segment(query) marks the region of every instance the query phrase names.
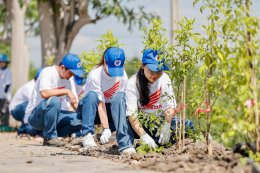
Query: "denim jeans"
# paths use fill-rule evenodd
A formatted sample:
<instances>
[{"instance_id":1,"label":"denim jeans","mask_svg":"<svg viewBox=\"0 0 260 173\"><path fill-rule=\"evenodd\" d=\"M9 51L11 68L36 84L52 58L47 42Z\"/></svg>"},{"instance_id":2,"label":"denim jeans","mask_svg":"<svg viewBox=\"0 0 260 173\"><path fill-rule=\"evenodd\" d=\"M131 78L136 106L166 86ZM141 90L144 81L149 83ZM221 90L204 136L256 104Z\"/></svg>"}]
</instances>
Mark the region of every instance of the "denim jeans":
<instances>
[{"instance_id":1,"label":"denim jeans","mask_svg":"<svg viewBox=\"0 0 260 173\"><path fill-rule=\"evenodd\" d=\"M20 104L19 104L13 109L11 110L11 114L15 120L19 121L23 123L23 119L25 114L25 110L28 104L28 102L24 102Z\"/></svg>"},{"instance_id":2,"label":"denim jeans","mask_svg":"<svg viewBox=\"0 0 260 173\"><path fill-rule=\"evenodd\" d=\"M60 134L61 132L61 136L66 136L77 131L80 127L80 120L77 119L77 113L73 112L64 111L60 110L61 106L61 102L59 98L59 97L54 96L49 98L42 101L36 106L32 112L29 117L29 123L35 128L39 130L43 130L43 137L48 140L51 139L57 138L59 132Z\"/></svg>"},{"instance_id":3,"label":"denim jeans","mask_svg":"<svg viewBox=\"0 0 260 173\"><path fill-rule=\"evenodd\" d=\"M15 120L19 121L21 122L21 126L19 127L17 132L19 133L17 134L25 134L26 132L26 125L24 123L23 119L25 114L25 110L28 104L28 102L24 102L20 104L18 104L12 111L11 109L11 114Z\"/></svg>"},{"instance_id":4,"label":"denim jeans","mask_svg":"<svg viewBox=\"0 0 260 173\"><path fill-rule=\"evenodd\" d=\"M33 128L30 124L25 124L23 120L25 113L26 108L28 104L28 102L24 102L18 105L12 110L11 109L11 114L15 120L19 121L21 122L21 126L19 127L17 132L19 136L19 134L27 134L32 136L36 136L37 135L42 136L42 132Z\"/></svg>"},{"instance_id":5,"label":"denim jeans","mask_svg":"<svg viewBox=\"0 0 260 173\"><path fill-rule=\"evenodd\" d=\"M57 130L59 138L60 137L66 137L72 134L73 133L78 133L82 129L82 125L81 120L77 118L77 114L78 113L69 111L61 110L59 115L58 118Z\"/></svg>"},{"instance_id":6,"label":"denim jeans","mask_svg":"<svg viewBox=\"0 0 260 173\"><path fill-rule=\"evenodd\" d=\"M133 147L133 144L134 140L131 128L129 128L129 124L126 120L126 114L125 109L126 111L125 98L125 93L123 92L118 92L114 94L110 103L106 103L107 114L109 123L109 127L111 131L117 130L116 135L119 151L121 151L127 148L132 147ZM80 100L78 108L78 113L79 118L82 118L82 132L83 136L89 133L94 134L95 132L95 126L93 125L100 123L99 120L98 109L97 111L99 101L98 96L94 91L90 91L84 98Z\"/></svg>"},{"instance_id":7,"label":"denim jeans","mask_svg":"<svg viewBox=\"0 0 260 173\"><path fill-rule=\"evenodd\" d=\"M0 99L0 125L7 126L9 126L9 101L6 99Z\"/></svg>"}]
</instances>

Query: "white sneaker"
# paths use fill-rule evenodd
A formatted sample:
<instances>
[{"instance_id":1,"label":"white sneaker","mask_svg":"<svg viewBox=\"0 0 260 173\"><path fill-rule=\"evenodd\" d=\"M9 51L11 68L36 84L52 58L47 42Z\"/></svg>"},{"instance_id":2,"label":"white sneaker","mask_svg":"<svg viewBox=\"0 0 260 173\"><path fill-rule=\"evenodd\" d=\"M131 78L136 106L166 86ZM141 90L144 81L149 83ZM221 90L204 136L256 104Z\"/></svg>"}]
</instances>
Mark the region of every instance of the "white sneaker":
<instances>
[{"instance_id":1,"label":"white sneaker","mask_svg":"<svg viewBox=\"0 0 260 173\"><path fill-rule=\"evenodd\" d=\"M97 145L94 140L94 138L92 134L90 133L89 133L85 136L84 136L82 141L83 147L88 147L86 148L92 147L96 147Z\"/></svg>"},{"instance_id":2,"label":"white sneaker","mask_svg":"<svg viewBox=\"0 0 260 173\"><path fill-rule=\"evenodd\" d=\"M121 151L120 154L126 154L131 155L136 153L136 150L134 148L130 147L131 148L127 148Z\"/></svg>"}]
</instances>

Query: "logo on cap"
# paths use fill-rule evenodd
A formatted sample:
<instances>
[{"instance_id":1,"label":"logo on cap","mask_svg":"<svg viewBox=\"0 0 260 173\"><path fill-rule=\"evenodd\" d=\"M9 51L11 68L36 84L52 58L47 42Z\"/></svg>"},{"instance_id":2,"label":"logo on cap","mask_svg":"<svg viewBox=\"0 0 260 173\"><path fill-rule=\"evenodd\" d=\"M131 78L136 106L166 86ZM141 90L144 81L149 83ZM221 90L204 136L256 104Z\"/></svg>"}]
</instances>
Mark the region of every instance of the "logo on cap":
<instances>
[{"instance_id":1,"label":"logo on cap","mask_svg":"<svg viewBox=\"0 0 260 173\"><path fill-rule=\"evenodd\" d=\"M77 64L77 68L81 68L82 66L82 62L78 62Z\"/></svg>"},{"instance_id":2,"label":"logo on cap","mask_svg":"<svg viewBox=\"0 0 260 173\"><path fill-rule=\"evenodd\" d=\"M116 60L114 63L115 66L120 66L121 64L121 60Z\"/></svg>"},{"instance_id":3,"label":"logo on cap","mask_svg":"<svg viewBox=\"0 0 260 173\"><path fill-rule=\"evenodd\" d=\"M159 56L157 54L155 57L156 62L157 61L159 60Z\"/></svg>"}]
</instances>

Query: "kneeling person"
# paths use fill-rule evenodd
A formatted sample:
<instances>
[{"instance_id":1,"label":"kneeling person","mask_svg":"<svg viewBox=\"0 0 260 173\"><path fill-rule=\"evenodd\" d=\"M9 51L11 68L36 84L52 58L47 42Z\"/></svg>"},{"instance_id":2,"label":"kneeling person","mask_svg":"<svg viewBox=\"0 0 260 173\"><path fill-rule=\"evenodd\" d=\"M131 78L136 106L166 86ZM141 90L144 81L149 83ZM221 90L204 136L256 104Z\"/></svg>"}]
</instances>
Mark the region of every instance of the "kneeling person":
<instances>
[{"instance_id":1,"label":"kneeling person","mask_svg":"<svg viewBox=\"0 0 260 173\"><path fill-rule=\"evenodd\" d=\"M157 146L157 144L164 145L169 142L173 137L174 133L171 132L171 128L174 131L176 122L176 120L178 125L180 123L178 119L174 118L175 113L176 103L172 87L171 81L168 75L163 71L169 68L164 64L164 60L159 61L158 51L152 49L148 49L144 51L142 59L142 65L137 73L129 79L125 90L126 96L126 103L127 109L126 114L131 125L133 129L141 140L144 143L155 149ZM142 126L138 119L138 113L141 112L149 116L150 115L155 113L158 116L162 116L160 124L153 124L161 126L161 130L156 129L156 130L151 132L150 129ZM186 124L186 128L190 128L193 129L193 123L187 119Z\"/></svg>"},{"instance_id":2,"label":"kneeling person","mask_svg":"<svg viewBox=\"0 0 260 173\"><path fill-rule=\"evenodd\" d=\"M38 70L34 78L25 84L20 87L16 92L10 103L9 110L10 108L10 113L13 117L16 120L21 122L21 126L19 127L17 132L18 134L19 135L26 134L34 136L35 135L39 135L41 132L34 129L28 124L25 124L23 120L24 118L26 108L29 100L32 95L33 90L35 85L35 83L41 72L42 68Z\"/></svg>"},{"instance_id":3,"label":"kneeling person","mask_svg":"<svg viewBox=\"0 0 260 173\"><path fill-rule=\"evenodd\" d=\"M123 50L116 47L112 47L107 49L104 53L102 60L95 68L91 70L88 76L87 81L85 92L83 99L79 103L78 110L81 110L82 122L82 126L83 140L82 142L84 147L95 147L96 144L93 138L93 134L95 133L95 129L94 125L101 123L104 129L100 138L101 143L103 144L107 143L111 134L111 132L116 130L117 144L118 142L119 152L129 154L135 153L135 149L133 147L133 139L131 140L130 136L132 133L131 129L129 129L126 121L125 110L125 104L124 99L125 95L124 90L127 79L127 75L124 69L124 65L125 55Z\"/></svg>"},{"instance_id":4,"label":"kneeling person","mask_svg":"<svg viewBox=\"0 0 260 173\"><path fill-rule=\"evenodd\" d=\"M64 108L62 103L66 100L70 99L69 100L75 111L77 107L77 101L76 97L71 90L71 85L69 79L75 75L81 77L85 75L85 74L81 67L81 62L78 56L74 54L66 54L63 58L59 66L55 65L47 67L42 70L41 74L36 83L33 92L31 99L30 99L27 107L24 121L27 122L35 128L39 130L43 130L44 141L43 145L58 146L62 146L65 144L58 139L57 130L57 125L62 121L62 126L58 128L60 132L63 128L78 131L77 126L82 123L76 118L77 114L73 113L68 114L62 110L67 110L67 107ZM76 126L75 129L69 126ZM73 133L73 131L70 132Z\"/></svg>"}]
</instances>

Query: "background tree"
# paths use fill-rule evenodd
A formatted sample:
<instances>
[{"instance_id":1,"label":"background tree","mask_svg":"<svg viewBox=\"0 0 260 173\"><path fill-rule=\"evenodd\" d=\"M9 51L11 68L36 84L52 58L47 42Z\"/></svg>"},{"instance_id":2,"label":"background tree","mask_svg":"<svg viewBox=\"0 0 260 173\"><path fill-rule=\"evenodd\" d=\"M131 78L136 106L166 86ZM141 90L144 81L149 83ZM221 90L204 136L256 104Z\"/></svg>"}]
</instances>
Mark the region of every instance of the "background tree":
<instances>
[{"instance_id":1,"label":"background tree","mask_svg":"<svg viewBox=\"0 0 260 173\"><path fill-rule=\"evenodd\" d=\"M41 37L42 49L43 64L46 65L45 59L55 56L55 62L59 63L64 54L68 53L70 49L72 43L75 37L79 31L82 27L88 24L94 24L98 21L109 16L114 16L120 21L124 24L128 24L130 29L134 24L143 25L147 21L155 17L152 13L145 13L143 7L139 7L139 10L136 10L136 6L132 8L128 6L128 2L121 0L110 0L106 1L98 0L69 0L65 1L61 0L51 0L47 1L43 0L38 0L38 7L40 18L40 33ZM90 15L90 11L89 8L93 10L95 14L92 18Z\"/></svg>"},{"instance_id":2,"label":"background tree","mask_svg":"<svg viewBox=\"0 0 260 173\"><path fill-rule=\"evenodd\" d=\"M29 51L26 42L25 20L25 16L28 16L27 9L28 5L30 1L26 0L21 1L15 0L6 0L0 5L1 11L1 21L3 29L1 33L1 43L7 46L11 46L10 51L12 52L8 55L11 57L11 68L13 75L13 89L16 90L20 86L25 83L28 79L29 69Z\"/></svg>"}]
</instances>

